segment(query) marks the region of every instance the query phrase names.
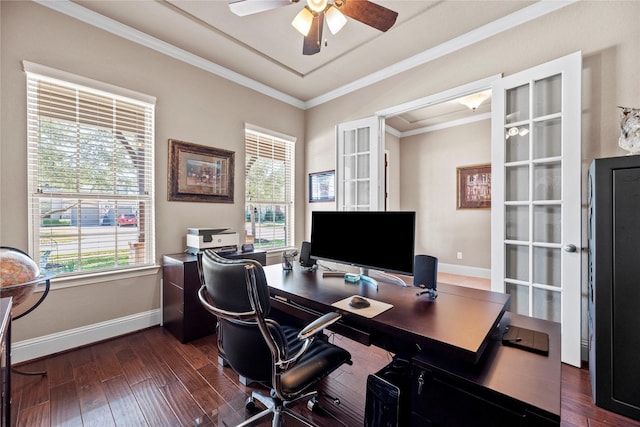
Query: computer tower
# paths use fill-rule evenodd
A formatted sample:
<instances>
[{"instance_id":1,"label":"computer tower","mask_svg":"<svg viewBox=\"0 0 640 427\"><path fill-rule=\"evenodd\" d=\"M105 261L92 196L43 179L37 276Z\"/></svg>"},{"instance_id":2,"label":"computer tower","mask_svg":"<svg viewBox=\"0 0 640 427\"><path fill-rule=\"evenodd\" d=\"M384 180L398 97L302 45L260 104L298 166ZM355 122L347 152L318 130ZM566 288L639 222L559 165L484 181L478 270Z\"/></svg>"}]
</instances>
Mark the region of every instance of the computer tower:
<instances>
[{"instance_id":1,"label":"computer tower","mask_svg":"<svg viewBox=\"0 0 640 427\"><path fill-rule=\"evenodd\" d=\"M365 408L365 427L398 427L410 425L411 411L410 407L411 397L411 366L407 360L396 359L375 374L370 374L367 379L367 388Z\"/></svg>"}]
</instances>

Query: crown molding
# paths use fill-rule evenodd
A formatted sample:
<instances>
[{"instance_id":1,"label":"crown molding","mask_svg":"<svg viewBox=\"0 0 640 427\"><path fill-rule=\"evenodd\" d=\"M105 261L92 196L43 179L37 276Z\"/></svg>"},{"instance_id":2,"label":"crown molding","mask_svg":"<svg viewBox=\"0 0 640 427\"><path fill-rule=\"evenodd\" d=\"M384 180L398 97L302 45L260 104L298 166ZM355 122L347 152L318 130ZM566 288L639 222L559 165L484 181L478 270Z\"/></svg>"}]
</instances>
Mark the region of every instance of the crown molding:
<instances>
[{"instance_id":1,"label":"crown molding","mask_svg":"<svg viewBox=\"0 0 640 427\"><path fill-rule=\"evenodd\" d=\"M457 51L513 28L577 2L578 0L557 1L553 0L542 0L532 5L450 40L397 63L310 100L306 102L306 108L309 109L368 86Z\"/></svg>"},{"instance_id":2,"label":"crown molding","mask_svg":"<svg viewBox=\"0 0 640 427\"><path fill-rule=\"evenodd\" d=\"M85 8L68 0L58 0L54 1L42 0L32 0L36 3L123 38L149 48L173 58L201 69L210 73L226 79L301 109L307 108L305 102L257 81L172 45L133 28Z\"/></svg>"},{"instance_id":3,"label":"crown molding","mask_svg":"<svg viewBox=\"0 0 640 427\"><path fill-rule=\"evenodd\" d=\"M483 114L474 115L461 119L453 120L435 125L423 127L408 131L404 131L400 133L400 137L402 138L449 128L485 120L490 120L492 116L492 112L482 113Z\"/></svg>"},{"instance_id":4,"label":"crown molding","mask_svg":"<svg viewBox=\"0 0 640 427\"><path fill-rule=\"evenodd\" d=\"M268 96L304 110L312 108L371 85L472 45L488 38L575 3L580 0L542 0L520 10L418 54L305 102L257 81L165 42L133 28L85 8L68 0L32 0L41 5L156 51Z\"/></svg>"}]
</instances>

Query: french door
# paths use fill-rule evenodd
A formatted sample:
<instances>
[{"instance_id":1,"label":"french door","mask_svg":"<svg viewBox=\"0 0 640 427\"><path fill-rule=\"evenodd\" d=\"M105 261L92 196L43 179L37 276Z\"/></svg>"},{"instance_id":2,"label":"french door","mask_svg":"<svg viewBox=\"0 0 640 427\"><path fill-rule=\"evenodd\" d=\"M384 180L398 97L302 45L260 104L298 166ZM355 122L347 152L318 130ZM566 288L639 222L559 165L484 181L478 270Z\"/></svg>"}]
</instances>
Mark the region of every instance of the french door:
<instances>
[{"instance_id":1,"label":"french door","mask_svg":"<svg viewBox=\"0 0 640 427\"><path fill-rule=\"evenodd\" d=\"M578 52L496 81L493 86L492 103L492 290L509 293L511 297L511 311L517 313L562 323L562 361L580 367L581 327L581 178L581 53Z\"/></svg>"},{"instance_id":2,"label":"french door","mask_svg":"<svg viewBox=\"0 0 640 427\"><path fill-rule=\"evenodd\" d=\"M375 116L367 118L339 124L336 129L337 135L336 202L338 211L376 211L384 209L383 183L381 178L383 173L382 163L383 143L381 139L382 135L380 131L381 126L379 117Z\"/></svg>"}]
</instances>

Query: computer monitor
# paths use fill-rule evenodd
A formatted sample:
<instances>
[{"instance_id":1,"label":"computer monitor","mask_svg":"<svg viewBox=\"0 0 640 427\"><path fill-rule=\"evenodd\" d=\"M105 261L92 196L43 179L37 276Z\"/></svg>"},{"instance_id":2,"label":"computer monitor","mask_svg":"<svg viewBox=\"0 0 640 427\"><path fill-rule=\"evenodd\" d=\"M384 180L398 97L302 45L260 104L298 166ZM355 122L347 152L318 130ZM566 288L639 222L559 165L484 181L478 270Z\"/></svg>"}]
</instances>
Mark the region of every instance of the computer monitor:
<instances>
[{"instance_id":1,"label":"computer monitor","mask_svg":"<svg viewBox=\"0 0 640 427\"><path fill-rule=\"evenodd\" d=\"M312 211L311 244L310 256L314 259L328 261L360 267L363 274L368 274L368 269L411 275L413 275L415 235L415 212L408 211Z\"/></svg>"}]
</instances>

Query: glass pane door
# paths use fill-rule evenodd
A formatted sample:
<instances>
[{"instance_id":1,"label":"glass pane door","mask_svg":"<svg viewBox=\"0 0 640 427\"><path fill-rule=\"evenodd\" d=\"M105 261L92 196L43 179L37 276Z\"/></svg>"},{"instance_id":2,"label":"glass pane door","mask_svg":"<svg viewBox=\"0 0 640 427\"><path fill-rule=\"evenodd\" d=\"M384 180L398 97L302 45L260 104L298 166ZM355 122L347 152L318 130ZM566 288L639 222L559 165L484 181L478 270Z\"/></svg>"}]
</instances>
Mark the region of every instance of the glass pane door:
<instances>
[{"instance_id":1,"label":"glass pane door","mask_svg":"<svg viewBox=\"0 0 640 427\"><path fill-rule=\"evenodd\" d=\"M492 168L492 289L510 294L512 312L562 323L562 361L580 367L581 323L581 277L580 242L581 238L580 93L581 54L576 53L505 78L494 84L492 110L493 117Z\"/></svg>"},{"instance_id":2,"label":"glass pane door","mask_svg":"<svg viewBox=\"0 0 640 427\"><path fill-rule=\"evenodd\" d=\"M561 74L548 77L507 90L505 96L504 140L505 198L505 290L512 298L512 311L557 322L561 322L560 273L561 243L560 239L561 183L561 152L562 142L560 130L562 125L561 104Z\"/></svg>"},{"instance_id":3,"label":"glass pane door","mask_svg":"<svg viewBox=\"0 0 640 427\"><path fill-rule=\"evenodd\" d=\"M337 157L337 169L336 173L337 189L336 197L338 210L356 211L379 210L380 199L379 195L381 186L379 179L381 175L380 168L380 156L381 146L378 136L378 117L370 118L338 125Z\"/></svg>"}]
</instances>

